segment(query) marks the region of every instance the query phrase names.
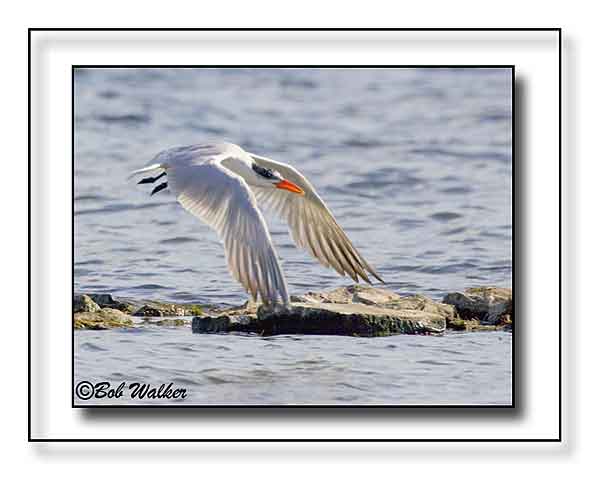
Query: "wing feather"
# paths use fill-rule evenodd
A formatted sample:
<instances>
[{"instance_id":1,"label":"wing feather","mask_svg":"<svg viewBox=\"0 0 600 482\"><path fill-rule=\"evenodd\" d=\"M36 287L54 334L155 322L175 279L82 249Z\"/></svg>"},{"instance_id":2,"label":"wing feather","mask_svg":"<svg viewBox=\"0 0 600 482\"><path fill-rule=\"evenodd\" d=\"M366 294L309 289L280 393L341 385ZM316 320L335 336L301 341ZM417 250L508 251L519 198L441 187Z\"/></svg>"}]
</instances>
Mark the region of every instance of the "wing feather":
<instances>
[{"instance_id":1,"label":"wing feather","mask_svg":"<svg viewBox=\"0 0 600 482\"><path fill-rule=\"evenodd\" d=\"M358 252L323 201L306 177L293 167L261 156L250 154L256 163L264 167L277 171L285 178L301 187L305 192L304 197L284 190L268 189L257 187L252 188L259 202L287 222L292 239L297 246L306 250L322 264L327 267L331 267L343 276L346 274L356 281L360 278L371 284L368 273L383 283L382 278L366 261Z\"/></svg>"},{"instance_id":2,"label":"wing feather","mask_svg":"<svg viewBox=\"0 0 600 482\"><path fill-rule=\"evenodd\" d=\"M192 164L181 163L167 167L168 182L178 201L184 208L207 224L217 232L224 246L229 270L235 279L241 283L255 301L259 293L263 303L272 304L279 300L287 304L289 300L287 285L277 258L264 218L257 207L255 197L243 179L220 165L218 161Z\"/></svg>"}]
</instances>

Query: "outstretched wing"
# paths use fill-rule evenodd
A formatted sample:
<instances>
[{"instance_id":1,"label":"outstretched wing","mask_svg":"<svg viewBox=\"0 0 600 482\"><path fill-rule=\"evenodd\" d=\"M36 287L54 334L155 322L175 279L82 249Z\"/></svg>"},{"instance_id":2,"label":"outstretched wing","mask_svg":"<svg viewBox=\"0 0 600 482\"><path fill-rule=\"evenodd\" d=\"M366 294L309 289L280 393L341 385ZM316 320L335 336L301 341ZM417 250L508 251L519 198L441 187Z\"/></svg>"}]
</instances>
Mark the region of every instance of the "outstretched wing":
<instances>
[{"instance_id":1,"label":"outstretched wing","mask_svg":"<svg viewBox=\"0 0 600 482\"><path fill-rule=\"evenodd\" d=\"M184 208L207 224L216 231L223 242L230 272L244 287L254 300L260 295L263 303L270 304L276 303L278 299L287 304L289 300L287 285L277 258L264 218L257 207L255 197L241 177L224 168L216 161L201 164L181 163L172 165L166 170L170 189L174 192L178 201Z\"/></svg>"},{"instance_id":2,"label":"outstretched wing","mask_svg":"<svg viewBox=\"0 0 600 482\"><path fill-rule=\"evenodd\" d=\"M322 264L327 267L331 267L343 276L347 273L356 283L359 277L371 284L367 272L383 283L383 280L358 252L314 188L306 178L292 166L259 156L250 154L258 165L277 171L285 178L296 184L305 191L305 195L301 196L284 190L259 188L253 187L257 200L276 213L288 224L292 238L297 246L305 249L315 257Z\"/></svg>"}]
</instances>

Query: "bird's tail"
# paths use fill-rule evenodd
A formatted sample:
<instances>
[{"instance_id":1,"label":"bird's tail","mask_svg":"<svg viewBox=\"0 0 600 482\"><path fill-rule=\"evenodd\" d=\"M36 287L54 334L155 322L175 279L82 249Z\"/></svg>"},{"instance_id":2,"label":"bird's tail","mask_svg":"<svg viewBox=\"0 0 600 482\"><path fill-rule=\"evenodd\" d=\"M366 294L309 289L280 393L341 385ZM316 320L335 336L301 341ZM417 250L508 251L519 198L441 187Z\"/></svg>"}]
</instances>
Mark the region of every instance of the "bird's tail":
<instances>
[{"instance_id":1,"label":"bird's tail","mask_svg":"<svg viewBox=\"0 0 600 482\"><path fill-rule=\"evenodd\" d=\"M128 181L132 179L136 175L152 171L159 169L164 169L163 165L159 163L155 163L145 167L131 172L127 178Z\"/></svg>"}]
</instances>

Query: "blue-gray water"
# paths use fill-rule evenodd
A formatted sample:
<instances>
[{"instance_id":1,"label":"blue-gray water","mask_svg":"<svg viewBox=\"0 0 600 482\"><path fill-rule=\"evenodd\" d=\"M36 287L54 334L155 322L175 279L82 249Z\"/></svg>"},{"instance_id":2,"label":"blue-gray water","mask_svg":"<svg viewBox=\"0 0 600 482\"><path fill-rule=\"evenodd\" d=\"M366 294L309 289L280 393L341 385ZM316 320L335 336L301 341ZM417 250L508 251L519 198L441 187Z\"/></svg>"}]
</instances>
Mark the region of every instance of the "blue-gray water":
<instances>
[{"instance_id":1,"label":"blue-gray water","mask_svg":"<svg viewBox=\"0 0 600 482\"><path fill-rule=\"evenodd\" d=\"M392 337L368 338L286 335L270 337L225 335L194 335L188 327L144 327L134 330L76 331L75 381L109 382L113 388L121 383L144 382L156 387L169 382L188 391L184 400L164 399L160 400L132 399L135 404L177 403L210 404L511 404L511 334L504 332L449 334L442 337L401 335ZM126 389L121 399L95 399L88 402L77 400L78 404L133 403Z\"/></svg>"},{"instance_id":2,"label":"blue-gray water","mask_svg":"<svg viewBox=\"0 0 600 482\"><path fill-rule=\"evenodd\" d=\"M75 291L106 292L116 295L187 302L237 304L246 300L243 291L227 272L223 251L215 234L177 204L167 190L149 198L149 188L124 181L130 171L143 166L154 154L167 147L217 140L232 141L253 152L294 164L308 176L362 254L384 276L388 288L401 293L422 293L439 300L446 292L479 285L511 286L511 72L507 69L389 69L385 70L101 69L75 72ZM189 328L143 328L136 332L76 332L76 377L100 380L115 373L162 381L181 378L204 387L195 395L212 403L340 403L346 397L354 403L377 401L388 403L511 403L510 334L503 333L374 339L306 337L278 337L272 341L251 337L192 335ZM266 215L292 294L350 284L294 247L284 224ZM208 368L219 374L213 379L202 374Z\"/></svg>"}]
</instances>

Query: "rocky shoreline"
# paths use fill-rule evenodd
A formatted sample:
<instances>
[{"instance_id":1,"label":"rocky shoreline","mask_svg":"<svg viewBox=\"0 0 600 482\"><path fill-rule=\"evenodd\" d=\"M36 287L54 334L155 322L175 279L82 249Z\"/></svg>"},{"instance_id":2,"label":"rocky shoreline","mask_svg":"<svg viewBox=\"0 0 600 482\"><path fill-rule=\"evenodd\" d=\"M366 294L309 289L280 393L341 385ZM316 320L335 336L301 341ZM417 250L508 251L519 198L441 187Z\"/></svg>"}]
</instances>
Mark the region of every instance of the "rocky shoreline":
<instances>
[{"instance_id":1,"label":"rocky shoreline","mask_svg":"<svg viewBox=\"0 0 600 482\"><path fill-rule=\"evenodd\" d=\"M301 296L293 296L289 307L279 306L273 307L244 305L233 309L207 305L166 303L152 300L134 300L130 298L116 298L109 294L75 294L73 301L73 320L75 329L92 329L131 328L141 322L165 326L191 325L193 333L251 333L267 336L282 334L307 334L361 336L384 336L400 334L440 335L447 331L471 331L512 330L513 307L512 290L506 288L488 287L471 288L463 292L448 293L441 303L422 295L402 296L388 290L362 285L353 285L326 292L310 292Z\"/></svg>"}]
</instances>

